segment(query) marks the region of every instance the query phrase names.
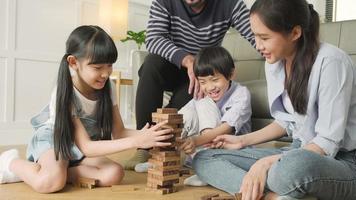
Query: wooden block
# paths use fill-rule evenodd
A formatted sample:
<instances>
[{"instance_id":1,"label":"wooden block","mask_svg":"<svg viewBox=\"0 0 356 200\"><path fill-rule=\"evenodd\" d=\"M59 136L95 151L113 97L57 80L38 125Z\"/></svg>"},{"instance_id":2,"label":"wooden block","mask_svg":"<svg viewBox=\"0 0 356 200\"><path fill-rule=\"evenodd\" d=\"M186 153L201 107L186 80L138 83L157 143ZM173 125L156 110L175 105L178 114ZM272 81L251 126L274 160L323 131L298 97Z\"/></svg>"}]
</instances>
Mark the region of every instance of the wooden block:
<instances>
[{"instance_id":1,"label":"wooden block","mask_svg":"<svg viewBox=\"0 0 356 200\"><path fill-rule=\"evenodd\" d=\"M161 176L167 176L177 174L179 174L179 170L168 170L162 171L164 170L159 170L151 168L149 168L148 171L149 174L153 174Z\"/></svg>"},{"instance_id":2,"label":"wooden block","mask_svg":"<svg viewBox=\"0 0 356 200\"><path fill-rule=\"evenodd\" d=\"M174 187L168 188L162 188L156 189L147 187L146 190L146 191L151 192L155 192L157 194L162 194L160 195L168 194L172 193L177 192L177 188L173 186Z\"/></svg>"},{"instance_id":3,"label":"wooden block","mask_svg":"<svg viewBox=\"0 0 356 200\"><path fill-rule=\"evenodd\" d=\"M179 176L188 175L190 175L191 174L190 169L186 168L181 168L179 171Z\"/></svg>"},{"instance_id":4,"label":"wooden block","mask_svg":"<svg viewBox=\"0 0 356 200\"><path fill-rule=\"evenodd\" d=\"M173 113L174 114L178 112L179 111L175 108L158 108L157 111L157 113L164 114Z\"/></svg>"},{"instance_id":5,"label":"wooden block","mask_svg":"<svg viewBox=\"0 0 356 200\"><path fill-rule=\"evenodd\" d=\"M176 151L176 147L174 146L169 146L167 147L153 147L153 150L156 151Z\"/></svg>"},{"instance_id":6,"label":"wooden block","mask_svg":"<svg viewBox=\"0 0 356 200\"><path fill-rule=\"evenodd\" d=\"M158 151L150 150L150 154L153 155L155 154L161 156L180 156L180 152L176 151Z\"/></svg>"},{"instance_id":7,"label":"wooden block","mask_svg":"<svg viewBox=\"0 0 356 200\"><path fill-rule=\"evenodd\" d=\"M220 196L216 197L212 197L211 200L235 200L235 197L233 196Z\"/></svg>"},{"instance_id":8,"label":"wooden block","mask_svg":"<svg viewBox=\"0 0 356 200\"><path fill-rule=\"evenodd\" d=\"M79 177L76 183L74 184L79 187L92 189L93 188L98 184L98 180L89 178Z\"/></svg>"},{"instance_id":9,"label":"wooden block","mask_svg":"<svg viewBox=\"0 0 356 200\"><path fill-rule=\"evenodd\" d=\"M168 119L167 125L170 124L168 125L178 124L182 124L183 122L183 118L178 119L180 118L176 119ZM159 123L165 121L167 121L167 119L156 118L152 117L152 122Z\"/></svg>"},{"instance_id":10,"label":"wooden block","mask_svg":"<svg viewBox=\"0 0 356 200\"><path fill-rule=\"evenodd\" d=\"M219 195L218 193L210 193L212 194L208 194L200 197L202 198L199 199L204 200L211 200L211 198L216 197L220 196Z\"/></svg>"},{"instance_id":11,"label":"wooden block","mask_svg":"<svg viewBox=\"0 0 356 200\"><path fill-rule=\"evenodd\" d=\"M139 189L139 187L132 185L112 185L111 188L112 191L115 192L126 192L135 191Z\"/></svg>"},{"instance_id":12,"label":"wooden block","mask_svg":"<svg viewBox=\"0 0 356 200\"><path fill-rule=\"evenodd\" d=\"M235 193L235 199L238 200L242 200L242 193Z\"/></svg>"},{"instance_id":13,"label":"wooden block","mask_svg":"<svg viewBox=\"0 0 356 200\"><path fill-rule=\"evenodd\" d=\"M183 119L183 115L181 114L166 114L156 113L152 113L152 118L162 119L166 120L175 119Z\"/></svg>"},{"instance_id":14,"label":"wooden block","mask_svg":"<svg viewBox=\"0 0 356 200\"><path fill-rule=\"evenodd\" d=\"M153 154L152 157L152 159L159 161L167 162L170 161L180 161L180 155L174 156L162 156L155 154Z\"/></svg>"},{"instance_id":15,"label":"wooden block","mask_svg":"<svg viewBox=\"0 0 356 200\"><path fill-rule=\"evenodd\" d=\"M167 181L179 179L179 174L177 173L178 174L168 175L162 176L160 175L148 173L147 176L148 178L152 179L156 179L158 181Z\"/></svg>"},{"instance_id":16,"label":"wooden block","mask_svg":"<svg viewBox=\"0 0 356 200\"><path fill-rule=\"evenodd\" d=\"M154 166L163 166L161 167L166 166L180 166L180 160L172 161L158 161L154 159L151 158L147 161L150 163Z\"/></svg>"},{"instance_id":17,"label":"wooden block","mask_svg":"<svg viewBox=\"0 0 356 200\"><path fill-rule=\"evenodd\" d=\"M148 176L147 178L147 182L152 184L156 184L162 186L172 185L179 182L179 179L167 180L160 180L152 178Z\"/></svg>"},{"instance_id":18,"label":"wooden block","mask_svg":"<svg viewBox=\"0 0 356 200\"><path fill-rule=\"evenodd\" d=\"M174 186L174 184L168 184L164 186L158 185L158 184L153 182L147 181L147 187L154 189L166 188L170 188Z\"/></svg>"},{"instance_id":19,"label":"wooden block","mask_svg":"<svg viewBox=\"0 0 356 200\"><path fill-rule=\"evenodd\" d=\"M176 129L180 128L178 124L166 124L160 127L163 129Z\"/></svg>"}]
</instances>

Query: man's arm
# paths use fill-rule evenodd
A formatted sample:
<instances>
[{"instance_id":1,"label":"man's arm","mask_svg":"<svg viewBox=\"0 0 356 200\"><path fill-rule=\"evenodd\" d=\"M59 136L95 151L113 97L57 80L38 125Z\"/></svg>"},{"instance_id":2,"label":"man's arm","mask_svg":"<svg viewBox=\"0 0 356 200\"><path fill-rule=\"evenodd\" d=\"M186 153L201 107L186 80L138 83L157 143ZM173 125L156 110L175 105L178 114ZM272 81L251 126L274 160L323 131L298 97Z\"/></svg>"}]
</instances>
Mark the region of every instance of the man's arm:
<instances>
[{"instance_id":1,"label":"man's arm","mask_svg":"<svg viewBox=\"0 0 356 200\"><path fill-rule=\"evenodd\" d=\"M162 3L162 1L154 0L152 3L150 10L150 14L147 28L146 47L149 52L155 54L159 55L163 57L177 66L181 68L183 58L190 54L189 53L178 47L169 39L171 23L171 15Z\"/></svg>"},{"instance_id":2,"label":"man's arm","mask_svg":"<svg viewBox=\"0 0 356 200\"><path fill-rule=\"evenodd\" d=\"M253 47L255 48L256 47L254 35L251 29L250 24L249 16L250 12L243 0L238 0L233 10L232 15L232 27L236 29L241 35L243 37L250 42Z\"/></svg>"}]
</instances>

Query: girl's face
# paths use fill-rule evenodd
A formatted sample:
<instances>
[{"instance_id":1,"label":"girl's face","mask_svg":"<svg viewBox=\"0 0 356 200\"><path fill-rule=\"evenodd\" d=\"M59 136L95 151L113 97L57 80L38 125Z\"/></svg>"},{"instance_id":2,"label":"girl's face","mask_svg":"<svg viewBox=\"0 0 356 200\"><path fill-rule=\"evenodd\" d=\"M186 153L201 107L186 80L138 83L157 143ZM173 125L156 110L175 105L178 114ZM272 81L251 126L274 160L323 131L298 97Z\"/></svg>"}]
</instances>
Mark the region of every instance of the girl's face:
<instances>
[{"instance_id":1,"label":"girl's face","mask_svg":"<svg viewBox=\"0 0 356 200\"><path fill-rule=\"evenodd\" d=\"M268 63L272 64L282 59L288 59L286 60L292 59L295 54L295 47L296 41L300 36L299 30L293 29L291 33L287 34L283 34L278 32L275 32L271 30L263 23L258 15L253 13L250 17L251 28L255 36L257 50L259 50L265 58Z\"/></svg>"},{"instance_id":2,"label":"girl's face","mask_svg":"<svg viewBox=\"0 0 356 200\"><path fill-rule=\"evenodd\" d=\"M88 59L82 60L78 60L74 58L75 59L75 63L71 63L71 61L69 61L71 68L76 71L77 76L77 80L82 85L86 85L90 87L91 89L98 90L102 89L105 85L106 82L109 78L112 72L112 64L89 64L89 60Z\"/></svg>"},{"instance_id":3,"label":"girl's face","mask_svg":"<svg viewBox=\"0 0 356 200\"><path fill-rule=\"evenodd\" d=\"M200 85L200 89L202 90L205 95L209 97L216 102L220 100L228 89L229 87L230 80L226 79L221 73L215 72L214 75L204 76L199 76L197 77Z\"/></svg>"}]
</instances>

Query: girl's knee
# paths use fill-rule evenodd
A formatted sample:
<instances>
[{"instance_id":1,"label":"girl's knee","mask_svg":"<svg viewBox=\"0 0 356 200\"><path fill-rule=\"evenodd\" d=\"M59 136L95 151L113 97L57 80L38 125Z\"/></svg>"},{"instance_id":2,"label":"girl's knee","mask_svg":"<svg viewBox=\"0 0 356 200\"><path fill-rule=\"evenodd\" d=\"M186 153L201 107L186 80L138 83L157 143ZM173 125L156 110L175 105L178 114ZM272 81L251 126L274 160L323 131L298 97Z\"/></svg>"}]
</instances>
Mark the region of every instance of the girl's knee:
<instances>
[{"instance_id":1,"label":"girl's knee","mask_svg":"<svg viewBox=\"0 0 356 200\"><path fill-rule=\"evenodd\" d=\"M123 167L120 165L116 163L113 163L113 164L102 170L105 170L101 179L100 180L102 186L109 186L113 185L118 184L122 181L123 178L125 173Z\"/></svg>"},{"instance_id":2,"label":"girl's knee","mask_svg":"<svg viewBox=\"0 0 356 200\"><path fill-rule=\"evenodd\" d=\"M35 191L41 193L51 193L56 192L61 190L65 187L67 178L65 177L67 177L66 173L60 172L50 172L40 175L38 179L33 186L32 186Z\"/></svg>"}]
</instances>

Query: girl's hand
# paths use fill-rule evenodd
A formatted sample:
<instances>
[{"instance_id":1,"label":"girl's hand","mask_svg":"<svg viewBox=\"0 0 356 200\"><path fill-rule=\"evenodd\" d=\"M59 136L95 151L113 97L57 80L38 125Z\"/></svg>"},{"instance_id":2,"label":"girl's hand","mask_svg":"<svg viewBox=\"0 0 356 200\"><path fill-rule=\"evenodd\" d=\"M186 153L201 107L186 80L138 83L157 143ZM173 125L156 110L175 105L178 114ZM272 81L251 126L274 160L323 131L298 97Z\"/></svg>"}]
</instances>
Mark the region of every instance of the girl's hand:
<instances>
[{"instance_id":1,"label":"girl's hand","mask_svg":"<svg viewBox=\"0 0 356 200\"><path fill-rule=\"evenodd\" d=\"M265 186L266 179L268 170L269 168L267 163L262 159L256 162L250 169L244 177L240 189L239 193L242 193L242 200L258 200L262 198Z\"/></svg>"},{"instance_id":2,"label":"girl's hand","mask_svg":"<svg viewBox=\"0 0 356 200\"><path fill-rule=\"evenodd\" d=\"M183 150L186 154L191 154L195 152L196 144L194 138L195 137L191 137L187 138L179 148L181 149L179 150Z\"/></svg>"},{"instance_id":3,"label":"girl's hand","mask_svg":"<svg viewBox=\"0 0 356 200\"><path fill-rule=\"evenodd\" d=\"M151 127L150 128L148 123L147 123L144 128L143 128L139 131L140 133L136 135L134 139L137 147L141 148L162 147L171 145L171 143L169 142L161 142L168 139L169 139L175 135L171 134L167 134L173 131L172 129L168 129L160 130L163 125L167 124L167 120L163 122L159 123Z\"/></svg>"},{"instance_id":4,"label":"girl's hand","mask_svg":"<svg viewBox=\"0 0 356 200\"><path fill-rule=\"evenodd\" d=\"M217 136L213 141L213 144L210 146L213 148L217 148L234 149L240 149L244 147L243 136L225 135L219 135L221 136Z\"/></svg>"}]
</instances>

